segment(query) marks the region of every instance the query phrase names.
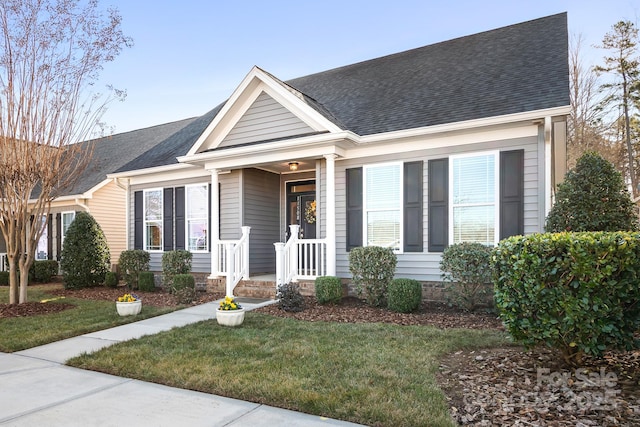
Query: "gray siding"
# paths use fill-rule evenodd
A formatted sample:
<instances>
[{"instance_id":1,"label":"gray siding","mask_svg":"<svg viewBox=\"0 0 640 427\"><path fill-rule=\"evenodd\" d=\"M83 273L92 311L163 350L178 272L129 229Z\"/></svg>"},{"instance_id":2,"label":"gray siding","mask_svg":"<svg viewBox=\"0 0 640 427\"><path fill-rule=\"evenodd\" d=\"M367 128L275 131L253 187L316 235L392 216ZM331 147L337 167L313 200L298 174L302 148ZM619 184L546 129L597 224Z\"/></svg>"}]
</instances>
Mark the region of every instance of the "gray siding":
<instances>
[{"instance_id":1,"label":"gray siding","mask_svg":"<svg viewBox=\"0 0 640 427\"><path fill-rule=\"evenodd\" d=\"M251 226L250 239L250 274L275 272L275 249L273 243L279 241L280 221L279 211L280 207L280 175L256 169L244 169L242 174L243 178L243 225Z\"/></svg>"},{"instance_id":2,"label":"gray siding","mask_svg":"<svg viewBox=\"0 0 640 427\"><path fill-rule=\"evenodd\" d=\"M541 231L540 202L538 184L543 163L538 148L537 137L513 140L492 142L454 147L447 147L417 152L340 161L336 162L336 246L337 256L336 265L338 277L350 277L346 239L346 169L370 164L394 161L409 161L424 160L423 177L424 199L423 214L424 248L428 248L428 211L426 202L428 198L428 175L427 160L448 157L453 154L471 153L480 151L495 150L508 150L525 149L525 233L528 234ZM441 253L430 253L426 251L421 253L407 253L399 254L396 272L396 277L410 278L423 281L441 281L439 265L441 257ZM327 172L323 162L323 174Z\"/></svg>"},{"instance_id":3,"label":"gray siding","mask_svg":"<svg viewBox=\"0 0 640 427\"><path fill-rule=\"evenodd\" d=\"M314 130L268 95L263 92L258 97L253 104L231 130L220 144L219 146L223 147L254 142L288 137L310 133Z\"/></svg>"},{"instance_id":4,"label":"gray siding","mask_svg":"<svg viewBox=\"0 0 640 427\"><path fill-rule=\"evenodd\" d=\"M241 186L240 188L242 173L240 170L233 170L229 174L219 174L220 190L220 240L234 240L241 238L241 226L246 225L241 223Z\"/></svg>"}]
</instances>

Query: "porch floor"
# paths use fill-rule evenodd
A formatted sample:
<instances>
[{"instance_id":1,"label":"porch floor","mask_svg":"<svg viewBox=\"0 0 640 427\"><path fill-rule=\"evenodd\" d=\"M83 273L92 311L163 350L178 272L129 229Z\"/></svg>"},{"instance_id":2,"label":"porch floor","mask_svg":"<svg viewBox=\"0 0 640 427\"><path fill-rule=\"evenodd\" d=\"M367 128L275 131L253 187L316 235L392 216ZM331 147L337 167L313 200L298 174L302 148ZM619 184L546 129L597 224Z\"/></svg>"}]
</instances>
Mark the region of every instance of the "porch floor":
<instances>
[{"instance_id":1,"label":"porch floor","mask_svg":"<svg viewBox=\"0 0 640 427\"><path fill-rule=\"evenodd\" d=\"M261 298L245 297L240 296L235 298L236 301L241 304L262 304L273 300L265 298Z\"/></svg>"},{"instance_id":2,"label":"porch floor","mask_svg":"<svg viewBox=\"0 0 640 427\"><path fill-rule=\"evenodd\" d=\"M251 275L248 280L252 281L267 282L274 282L275 284L276 278L275 272L271 274L267 274Z\"/></svg>"}]
</instances>

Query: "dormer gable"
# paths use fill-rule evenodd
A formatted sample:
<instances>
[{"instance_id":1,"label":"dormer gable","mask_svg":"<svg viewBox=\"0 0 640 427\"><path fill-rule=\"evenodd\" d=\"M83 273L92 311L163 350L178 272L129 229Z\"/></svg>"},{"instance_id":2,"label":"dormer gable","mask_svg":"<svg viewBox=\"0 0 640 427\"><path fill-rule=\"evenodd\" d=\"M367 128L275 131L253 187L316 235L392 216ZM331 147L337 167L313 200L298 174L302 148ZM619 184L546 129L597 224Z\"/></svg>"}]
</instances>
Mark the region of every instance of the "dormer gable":
<instances>
[{"instance_id":1,"label":"dormer gable","mask_svg":"<svg viewBox=\"0 0 640 427\"><path fill-rule=\"evenodd\" d=\"M254 67L223 106L219 112L195 143L187 155L191 155L220 148L305 136L322 133L342 131L339 127L323 113L321 106L317 105L303 94L258 67Z\"/></svg>"}]
</instances>

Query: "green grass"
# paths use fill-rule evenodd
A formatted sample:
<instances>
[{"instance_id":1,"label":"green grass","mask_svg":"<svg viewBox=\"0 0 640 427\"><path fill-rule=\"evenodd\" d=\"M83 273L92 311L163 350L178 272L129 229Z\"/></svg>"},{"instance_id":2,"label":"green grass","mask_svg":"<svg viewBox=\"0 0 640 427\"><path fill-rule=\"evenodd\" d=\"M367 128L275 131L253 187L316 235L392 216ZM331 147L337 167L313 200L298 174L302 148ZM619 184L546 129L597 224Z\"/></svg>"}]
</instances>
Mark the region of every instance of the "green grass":
<instances>
[{"instance_id":1,"label":"green grass","mask_svg":"<svg viewBox=\"0 0 640 427\"><path fill-rule=\"evenodd\" d=\"M0 352L13 352L88 333L155 316L172 311L172 308L160 308L143 305L142 312L135 316L122 317L117 314L114 301L97 301L72 298L64 298L46 302L46 304L70 303L77 307L51 314L23 317L4 318L0 319ZM52 299L56 297L46 292L52 286L28 286L28 301L41 301L45 299ZM0 287L0 301L5 303L9 300L8 293L8 287Z\"/></svg>"},{"instance_id":2,"label":"green grass","mask_svg":"<svg viewBox=\"0 0 640 427\"><path fill-rule=\"evenodd\" d=\"M422 326L401 326L386 324L353 324L297 321L248 312L244 324L236 329L218 326L215 321L207 321L116 345L93 354L78 357L67 362L72 366L226 396L369 425L392 426L442 426L455 425L450 416L447 402L435 379L439 358L444 354L467 348L477 348L506 344L505 335L500 332L456 329L444 330Z\"/></svg>"}]
</instances>

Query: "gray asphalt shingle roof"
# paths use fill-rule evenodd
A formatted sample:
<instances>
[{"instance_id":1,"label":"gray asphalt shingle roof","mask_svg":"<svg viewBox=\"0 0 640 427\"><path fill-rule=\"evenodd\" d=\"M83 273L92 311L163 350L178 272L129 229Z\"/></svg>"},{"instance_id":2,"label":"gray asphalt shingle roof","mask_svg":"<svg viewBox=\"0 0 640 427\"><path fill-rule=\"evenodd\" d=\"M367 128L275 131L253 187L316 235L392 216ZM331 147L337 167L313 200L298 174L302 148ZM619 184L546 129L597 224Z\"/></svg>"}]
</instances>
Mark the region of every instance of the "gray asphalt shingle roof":
<instances>
[{"instance_id":1,"label":"gray asphalt shingle roof","mask_svg":"<svg viewBox=\"0 0 640 427\"><path fill-rule=\"evenodd\" d=\"M282 82L303 94L307 103L341 128L362 135L401 130L544 109L569 105L568 37L566 12L394 54ZM177 163L176 157L185 155L223 106L222 103L130 162L121 166L117 171L135 170Z\"/></svg>"},{"instance_id":2,"label":"gray asphalt shingle roof","mask_svg":"<svg viewBox=\"0 0 640 427\"><path fill-rule=\"evenodd\" d=\"M91 164L83 171L74 188L64 193L68 194L80 194L89 190L104 180L107 174L113 173L126 163L151 149L195 120L195 117L182 120L128 132L103 137L83 144L94 143L94 150Z\"/></svg>"}]
</instances>

